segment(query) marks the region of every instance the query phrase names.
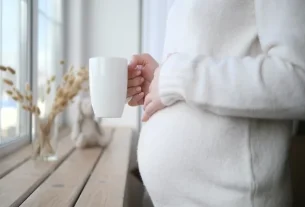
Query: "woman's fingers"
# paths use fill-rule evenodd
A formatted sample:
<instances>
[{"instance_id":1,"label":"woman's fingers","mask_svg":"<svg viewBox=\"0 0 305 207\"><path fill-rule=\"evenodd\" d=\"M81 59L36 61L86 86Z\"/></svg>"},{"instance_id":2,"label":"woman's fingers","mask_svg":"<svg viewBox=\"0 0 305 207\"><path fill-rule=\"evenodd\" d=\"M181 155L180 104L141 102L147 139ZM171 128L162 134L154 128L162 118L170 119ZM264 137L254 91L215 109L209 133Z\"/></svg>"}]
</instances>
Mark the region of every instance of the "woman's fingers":
<instances>
[{"instance_id":1,"label":"woman's fingers","mask_svg":"<svg viewBox=\"0 0 305 207\"><path fill-rule=\"evenodd\" d=\"M146 95L144 102L144 106L143 107L144 111L146 111L146 108L148 105L149 104L152 102L152 98L150 93Z\"/></svg>"},{"instance_id":2,"label":"woman's fingers","mask_svg":"<svg viewBox=\"0 0 305 207\"><path fill-rule=\"evenodd\" d=\"M141 76L140 78L141 72L141 70L129 69L128 72L128 84L127 97L131 97L135 96L135 95L140 93L142 89L140 86L144 80Z\"/></svg>"},{"instance_id":3,"label":"woman's fingers","mask_svg":"<svg viewBox=\"0 0 305 207\"><path fill-rule=\"evenodd\" d=\"M141 88L139 85L138 87L134 87L128 88L127 93L127 97L135 96L137 94L141 92Z\"/></svg>"},{"instance_id":4,"label":"woman's fingers","mask_svg":"<svg viewBox=\"0 0 305 207\"><path fill-rule=\"evenodd\" d=\"M128 88L133 87L139 86L143 84L144 80L144 78L140 76L138 77L134 77L136 78L130 79L128 81Z\"/></svg>"},{"instance_id":5,"label":"woman's fingers","mask_svg":"<svg viewBox=\"0 0 305 207\"><path fill-rule=\"evenodd\" d=\"M157 102L152 101L150 102L149 102L145 108L144 114L142 118L143 123L144 122L148 121L151 116L159 110L157 104Z\"/></svg>"},{"instance_id":6,"label":"woman's fingers","mask_svg":"<svg viewBox=\"0 0 305 207\"><path fill-rule=\"evenodd\" d=\"M133 78L137 77L141 75L141 70L133 69L129 69L128 72L128 79L135 79Z\"/></svg>"},{"instance_id":7,"label":"woman's fingers","mask_svg":"<svg viewBox=\"0 0 305 207\"><path fill-rule=\"evenodd\" d=\"M148 121L150 117L149 116L145 111L142 118L143 123L144 122L147 122Z\"/></svg>"},{"instance_id":8,"label":"woman's fingers","mask_svg":"<svg viewBox=\"0 0 305 207\"><path fill-rule=\"evenodd\" d=\"M143 98L138 101L137 105L143 105L144 104L144 100L145 94L143 94Z\"/></svg>"},{"instance_id":9,"label":"woman's fingers","mask_svg":"<svg viewBox=\"0 0 305 207\"><path fill-rule=\"evenodd\" d=\"M127 103L131 106L135 106L142 105L144 100L143 101L144 97L144 93L142 92L132 97L132 99Z\"/></svg>"},{"instance_id":10,"label":"woman's fingers","mask_svg":"<svg viewBox=\"0 0 305 207\"><path fill-rule=\"evenodd\" d=\"M144 82L141 87L142 87L142 90L145 94L146 96L149 92L149 88L151 83L147 81L144 81Z\"/></svg>"}]
</instances>

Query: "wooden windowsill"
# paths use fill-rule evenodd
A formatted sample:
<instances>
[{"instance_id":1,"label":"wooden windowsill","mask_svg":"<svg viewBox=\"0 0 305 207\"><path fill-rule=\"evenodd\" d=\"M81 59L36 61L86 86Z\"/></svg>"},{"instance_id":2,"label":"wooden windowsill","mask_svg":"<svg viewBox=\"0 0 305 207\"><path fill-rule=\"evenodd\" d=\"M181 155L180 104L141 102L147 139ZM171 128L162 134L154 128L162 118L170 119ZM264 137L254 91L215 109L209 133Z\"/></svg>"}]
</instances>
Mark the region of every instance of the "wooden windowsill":
<instances>
[{"instance_id":1,"label":"wooden windowsill","mask_svg":"<svg viewBox=\"0 0 305 207\"><path fill-rule=\"evenodd\" d=\"M9 206L36 207L65 207L69 206L88 207L93 207L97 206L104 207L123 207L129 164L130 154L132 139L132 130L128 128L110 128L106 130L114 130L112 141L106 149L96 148L82 150L76 149L69 137L69 131L61 131L63 137L60 141L58 152L59 161L53 162L43 162L30 159L31 151L31 146L27 146L8 156L0 160L0 202L3 207Z\"/></svg>"}]
</instances>

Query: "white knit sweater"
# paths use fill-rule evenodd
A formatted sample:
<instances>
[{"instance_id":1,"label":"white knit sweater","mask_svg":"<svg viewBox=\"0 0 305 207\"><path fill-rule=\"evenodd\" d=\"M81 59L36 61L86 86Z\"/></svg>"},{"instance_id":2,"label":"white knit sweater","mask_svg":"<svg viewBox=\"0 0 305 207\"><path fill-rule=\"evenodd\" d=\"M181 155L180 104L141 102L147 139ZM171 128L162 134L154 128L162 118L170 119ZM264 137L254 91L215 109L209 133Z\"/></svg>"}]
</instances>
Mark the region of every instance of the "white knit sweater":
<instances>
[{"instance_id":1,"label":"white knit sweater","mask_svg":"<svg viewBox=\"0 0 305 207\"><path fill-rule=\"evenodd\" d=\"M169 14L164 55L177 52L168 59L161 67L159 90L162 101L169 107L155 114L142 129L138 150L138 157L141 174L148 191L156 207L287 207L291 204L289 175L287 157L292 127L292 120L305 118L305 0L176 0Z\"/></svg>"}]
</instances>

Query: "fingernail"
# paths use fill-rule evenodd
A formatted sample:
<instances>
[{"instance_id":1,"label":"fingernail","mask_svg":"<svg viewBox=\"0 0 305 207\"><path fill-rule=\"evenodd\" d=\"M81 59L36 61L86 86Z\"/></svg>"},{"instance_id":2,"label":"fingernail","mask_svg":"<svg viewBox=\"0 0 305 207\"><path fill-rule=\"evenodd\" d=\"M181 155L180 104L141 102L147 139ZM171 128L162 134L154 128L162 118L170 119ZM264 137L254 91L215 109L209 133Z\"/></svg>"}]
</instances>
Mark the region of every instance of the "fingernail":
<instances>
[{"instance_id":1,"label":"fingernail","mask_svg":"<svg viewBox=\"0 0 305 207\"><path fill-rule=\"evenodd\" d=\"M137 87L136 90L138 92L142 91L141 90L141 87Z\"/></svg>"},{"instance_id":2,"label":"fingernail","mask_svg":"<svg viewBox=\"0 0 305 207\"><path fill-rule=\"evenodd\" d=\"M139 69L136 74L139 75L141 74L141 71Z\"/></svg>"},{"instance_id":3,"label":"fingernail","mask_svg":"<svg viewBox=\"0 0 305 207\"><path fill-rule=\"evenodd\" d=\"M140 96L144 96L144 92L142 92L138 95Z\"/></svg>"}]
</instances>

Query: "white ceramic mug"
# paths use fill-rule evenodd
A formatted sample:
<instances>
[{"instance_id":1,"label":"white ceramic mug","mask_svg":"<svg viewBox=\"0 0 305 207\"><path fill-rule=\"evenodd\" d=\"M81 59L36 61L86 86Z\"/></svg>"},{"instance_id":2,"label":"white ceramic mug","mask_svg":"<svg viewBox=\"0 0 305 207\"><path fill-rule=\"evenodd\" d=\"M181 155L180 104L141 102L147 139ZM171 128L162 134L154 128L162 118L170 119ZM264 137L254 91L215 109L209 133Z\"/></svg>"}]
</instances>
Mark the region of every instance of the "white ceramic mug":
<instances>
[{"instance_id":1,"label":"white ceramic mug","mask_svg":"<svg viewBox=\"0 0 305 207\"><path fill-rule=\"evenodd\" d=\"M128 63L127 59L115 57L95 57L89 59L89 84L91 100L92 105L95 116L99 118L119 118L122 116L124 108L126 101L127 88L128 80Z\"/></svg>"}]
</instances>

